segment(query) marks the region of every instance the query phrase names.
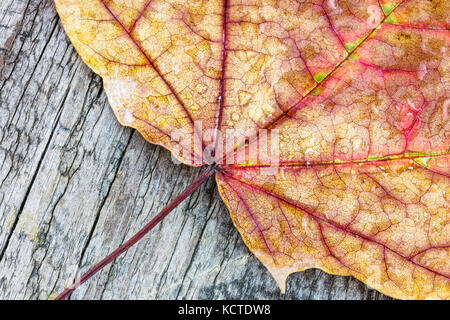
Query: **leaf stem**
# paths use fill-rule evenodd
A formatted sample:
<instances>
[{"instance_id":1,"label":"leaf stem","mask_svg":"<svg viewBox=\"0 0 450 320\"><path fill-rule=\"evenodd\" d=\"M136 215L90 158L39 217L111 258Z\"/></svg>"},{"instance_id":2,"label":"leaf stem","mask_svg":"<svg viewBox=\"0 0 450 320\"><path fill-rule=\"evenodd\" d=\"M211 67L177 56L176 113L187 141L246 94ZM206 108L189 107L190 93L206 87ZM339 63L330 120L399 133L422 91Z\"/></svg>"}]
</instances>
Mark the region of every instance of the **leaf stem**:
<instances>
[{"instance_id":1,"label":"leaf stem","mask_svg":"<svg viewBox=\"0 0 450 320\"><path fill-rule=\"evenodd\" d=\"M56 300L64 300L74 292L78 287L103 268L136 243L158 224L160 222L175 208L185 199L197 189L215 172L214 168L210 166L207 170L204 171L189 185L159 213L148 223L130 239L99 262L90 269L79 278L75 280L73 284L67 288L54 299Z\"/></svg>"}]
</instances>

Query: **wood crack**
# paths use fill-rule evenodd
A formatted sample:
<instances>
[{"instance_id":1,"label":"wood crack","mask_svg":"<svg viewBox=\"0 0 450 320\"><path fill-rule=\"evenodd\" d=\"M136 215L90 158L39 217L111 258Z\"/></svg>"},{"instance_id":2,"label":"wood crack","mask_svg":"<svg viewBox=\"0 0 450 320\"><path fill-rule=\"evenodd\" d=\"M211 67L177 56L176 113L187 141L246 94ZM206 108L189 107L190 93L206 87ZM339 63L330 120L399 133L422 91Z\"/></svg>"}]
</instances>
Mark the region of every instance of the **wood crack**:
<instances>
[{"instance_id":1,"label":"wood crack","mask_svg":"<svg viewBox=\"0 0 450 320\"><path fill-rule=\"evenodd\" d=\"M100 204L94 219L90 232L81 252L80 258L78 264L79 267L81 268L86 251L91 241L96 228L103 208L108 198L115 181L118 173L121 167L121 165L127 150L131 142L133 135L135 131L133 129L129 135L127 142L123 151L120 157L117 162L116 168L114 172L114 175L108 187L107 191Z\"/></svg>"}]
</instances>

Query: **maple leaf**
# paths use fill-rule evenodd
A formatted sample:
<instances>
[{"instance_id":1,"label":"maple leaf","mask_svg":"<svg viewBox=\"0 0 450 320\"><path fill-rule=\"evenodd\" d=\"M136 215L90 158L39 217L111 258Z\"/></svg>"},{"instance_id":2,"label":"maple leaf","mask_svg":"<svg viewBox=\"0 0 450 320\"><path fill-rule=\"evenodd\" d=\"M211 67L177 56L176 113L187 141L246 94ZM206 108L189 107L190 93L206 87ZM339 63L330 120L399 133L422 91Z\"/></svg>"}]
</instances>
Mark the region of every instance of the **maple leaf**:
<instances>
[{"instance_id":1,"label":"maple leaf","mask_svg":"<svg viewBox=\"0 0 450 320\"><path fill-rule=\"evenodd\" d=\"M58 12L69 37L84 61L101 77L112 108L121 124L135 128L149 141L167 148L183 163L194 166L209 165L207 170L157 218L161 219L188 194L215 172L220 194L229 209L233 222L249 248L269 270L283 291L288 274L309 268L319 268L332 274L353 276L370 286L392 297L410 299L448 299L450 295L449 224L450 200L449 46L450 40L448 17L450 4L447 0L416 1L313 1L223 0L219 1L103 0L55 0ZM261 154L263 136L270 151Z\"/></svg>"}]
</instances>

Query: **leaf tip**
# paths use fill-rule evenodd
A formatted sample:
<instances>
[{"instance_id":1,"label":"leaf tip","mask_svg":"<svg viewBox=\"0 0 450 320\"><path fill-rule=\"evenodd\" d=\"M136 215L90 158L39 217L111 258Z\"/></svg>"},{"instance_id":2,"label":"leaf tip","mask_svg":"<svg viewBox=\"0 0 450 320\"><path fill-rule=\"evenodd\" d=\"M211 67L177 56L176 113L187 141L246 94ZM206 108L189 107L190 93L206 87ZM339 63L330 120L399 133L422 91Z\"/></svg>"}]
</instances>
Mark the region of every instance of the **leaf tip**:
<instances>
[{"instance_id":1,"label":"leaf tip","mask_svg":"<svg viewBox=\"0 0 450 320\"><path fill-rule=\"evenodd\" d=\"M272 276L276 282L282 294L285 294L286 292L286 284L287 276L292 272L286 273L285 272L278 270L270 270L270 272Z\"/></svg>"}]
</instances>

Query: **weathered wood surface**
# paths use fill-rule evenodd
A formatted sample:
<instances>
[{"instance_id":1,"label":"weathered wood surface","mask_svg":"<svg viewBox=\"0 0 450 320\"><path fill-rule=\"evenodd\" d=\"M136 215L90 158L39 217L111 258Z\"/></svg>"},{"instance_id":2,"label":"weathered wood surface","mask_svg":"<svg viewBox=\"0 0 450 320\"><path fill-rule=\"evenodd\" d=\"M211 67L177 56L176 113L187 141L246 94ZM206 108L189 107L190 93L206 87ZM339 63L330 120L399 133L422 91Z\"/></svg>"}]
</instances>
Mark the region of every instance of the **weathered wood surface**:
<instances>
[{"instance_id":1,"label":"weathered wood surface","mask_svg":"<svg viewBox=\"0 0 450 320\"><path fill-rule=\"evenodd\" d=\"M0 4L0 236L0 299L51 299L73 280L78 271L84 271L132 235L199 174L200 170L172 163L169 152L146 142L137 132L120 126L109 108L100 79L83 64L64 33L51 0L2 0ZM281 295L275 281L244 245L217 193L214 180L210 179L136 246L76 291L71 299L193 299L247 298L286 299L383 299L387 298L352 278L331 276L317 270L310 270L289 276L286 295Z\"/></svg>"}]
</instances>

